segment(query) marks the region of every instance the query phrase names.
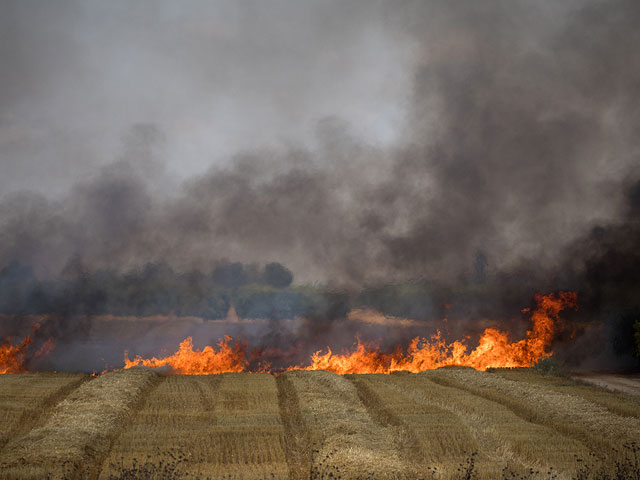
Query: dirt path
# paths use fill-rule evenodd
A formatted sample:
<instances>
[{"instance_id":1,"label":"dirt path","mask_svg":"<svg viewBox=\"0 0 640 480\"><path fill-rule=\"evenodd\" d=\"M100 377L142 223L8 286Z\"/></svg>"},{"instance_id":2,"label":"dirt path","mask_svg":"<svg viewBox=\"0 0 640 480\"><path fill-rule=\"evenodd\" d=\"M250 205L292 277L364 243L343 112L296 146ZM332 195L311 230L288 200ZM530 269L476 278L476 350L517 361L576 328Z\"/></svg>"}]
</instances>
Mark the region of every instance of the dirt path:
<instances>
[{"instance_id":1,"label":"dirt path","mask_svg":"<svg viewBox=\"0 0 640 480\"><path fill-rule=\"evenodd\" d=\"M630 375L602 374L581 374L579 375L574 375L573 378L593 384L610 390L619 391L636 396L640 396L640 374Z\"/></svg>"}]
</instances>

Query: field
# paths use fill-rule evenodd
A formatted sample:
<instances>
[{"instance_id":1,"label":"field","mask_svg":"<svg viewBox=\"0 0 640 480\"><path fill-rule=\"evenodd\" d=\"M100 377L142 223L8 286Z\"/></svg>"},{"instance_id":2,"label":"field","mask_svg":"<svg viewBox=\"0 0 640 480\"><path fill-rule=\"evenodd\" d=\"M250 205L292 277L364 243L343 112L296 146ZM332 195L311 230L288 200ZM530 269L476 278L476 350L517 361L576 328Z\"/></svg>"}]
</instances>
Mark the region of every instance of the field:
<instances>
[{"instance_id":1,"label":"field","mask_svg":"<svg viewBox=\"0 0 640 480\"><path fill-rule=\"evenodd\" d=\"M234 373L204 376L161 376L145 368L111 372L97 377L75 374L25 374L0 376L0 478L93 478L103 480L145 478L278 479L559 478L640 478L639 453L635 444L640 438L640 397L610 391L568 378L522 369L481 372L466 368L446 368L415 374L400 372L389 375L337 375L321 371L294 371L279 375Z\"/></svg>"}]
</instances>

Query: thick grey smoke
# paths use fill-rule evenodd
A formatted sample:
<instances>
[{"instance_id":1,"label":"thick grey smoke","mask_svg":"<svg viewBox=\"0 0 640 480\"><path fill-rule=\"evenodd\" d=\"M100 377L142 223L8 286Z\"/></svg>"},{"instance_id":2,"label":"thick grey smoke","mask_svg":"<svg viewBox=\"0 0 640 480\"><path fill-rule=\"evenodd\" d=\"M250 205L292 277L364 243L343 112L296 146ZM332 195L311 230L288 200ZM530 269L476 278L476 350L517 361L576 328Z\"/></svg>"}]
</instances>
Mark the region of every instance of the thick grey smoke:
<instances>
[{"instance_id":1,"label":"thick grey smoke","mask_svg":"<svg viewBox=\"0 0 640 480\"><path fill-rule=\"evenodd\" d=\"M3 192L23 188L63 195L74 182L92 176L97 168L120 154L122 137L134 123L157 124L166 134L164 157L168 173L179 180L204 172L211 163L225 163L238 151L294 141L309 142L315 121L333 114L357 124L356 131L385 144L394 137L403 109L399 101L410 86L409 54L386 26L380 2L290 2L277 0L244 2L191 0L181 5L171 1L113 2L62 0L52 2L1 0L0 5L0 154L2 158L0 188Z\"/></svg>"},{"instance_id":2,"label":"thick grey smoke","mask_svg":"<svg viewBox=\"0 0 640 480\"><path fill-rule=\"evenodd\" d=\"M555 268L567 246L596 226L621 222L625 190L637 176L640 64L634 49L640 42L640 6L635 1L533 2L248 2L138 3L3 1L1 7L0 148L1 161L0 264L16 260L33 265L39 276L57 276L74 257L91 267L129 268L163 260L179 270L207 268L222 258L246 262L283 261L299 280L347 284L417 278L434 278L449 281L471 276L477 252L487 257L489 268L504 271L533 258L539 266Z\"/></svg>"}]
</instances>

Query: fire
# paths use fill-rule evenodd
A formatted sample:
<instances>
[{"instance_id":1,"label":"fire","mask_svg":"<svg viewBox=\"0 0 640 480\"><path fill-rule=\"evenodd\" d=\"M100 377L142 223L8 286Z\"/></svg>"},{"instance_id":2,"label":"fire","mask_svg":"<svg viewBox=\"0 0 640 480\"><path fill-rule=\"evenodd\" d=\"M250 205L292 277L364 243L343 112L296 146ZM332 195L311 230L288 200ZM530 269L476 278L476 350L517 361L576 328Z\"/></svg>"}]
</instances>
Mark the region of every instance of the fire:
<instances>
[{"instance_id":1,"label":"fire","mask_svg":"<svg viewBox=\"0 0 640 480\"><path fill-rule=\"evenodd\" d=\"M549 349L556 331L555 323L561 310L571 307L577 308L577 292L560 292L557 295L535 295L536 308L531 315L532 327L526 334L526 338L515 342L509 342L508 333L492 328L485 329L476 348L469 352L464 340L448 343L442 339L439 332L428 340L417 336L412 341L405 356L401 350L388 354L379 352L377 348L368 346L359 342L353 352L335 355L329 348L323 355L320 351L313 354L310 365L296 368L308 370L325 370L340 374L355 373L390 373L394 371L404 371L417 372L447 366L468 366L480 370L501 367L530 367L537 361L553 354Z\"/></svg>"},{"instance_id":2,"label":"fire","mask_svg":"<svg viewBox=\"0 0 640 480\"><path fill-rule=\"evenodd\" d=\"M35 352L34 358L40 358L48 356L55 348L53 338L49 338L40 348L36 353Z\"/></svg>"},{"instance_id":3,"label":"fire","mask_svg":"<svg viewBox=\"0 0 640 480\"><path fill-rule=\"evenodd\" d=\"M245 357L245 345L237 343L231 344L231 337L225 336L217 345L217 350L210 346L206 346L203 350L194 349L192 337L188 337L180 344L179 349L175 354L162 358L144 359L140 356L136 356L133 360L129 360L127 352L125 352L125 369L137 366L142 366L154 368L168 366L174 373L199 375L208 374L217 374L227 372L241 372L247 369L248 362Z\"/></svg>"},{"instance_id":4,"label":"fire","mask_svg":"<svg viewBox=\"0 0 640 480\"><path fill-rule=\"evenodd\" d=\"M391 353L380 352L376 346L358 341L356 348L348 353L336 354L328 347L326 354L319 351L313 354L309 365L292 367L287 370L324 370L340 374L357 373L390 373L396 371L418 372L446 366L468 366L480 370L499 367L529 367L539 360L553 355L549 348L553 340L560 311L570 307L577 308L577 292L561 292L547 295L535 294L536 309L530 315L532 328L527 331L524 339L513 342L509 341L509 333L493 328L486 328L480 338L477 347L470 351L464 340L447 343L439 332L427 339L419 337L413 339L405 354L400 348ZM175 354L162 358L144 359L138 355L131 361L125 351L125 369L137 366L153 367L169 367L174 374L211 374L248 371L250 363L274 354L269 350L257 350L247 359L245 343L231 343L232 338L226 335L217 345L217 349L207 345L203 350L194 349L192 337L185 338ZM271 365L264 360L261 365L252 371L268 371ZM278 350L281 357L286 353Z\"/></svg>"},{"instance_id":5,"label":"fire","mask_svg":"<svg viewBox=\"0 0 640 480\"><path fill-rule=\"evenodd\" d=\"M31 342L30 336L26 336L21 345L13 345L10 338L6 343L0 346L0 374L9 374L26 372L25 363L25 352Z\"/></svg>"},{"instance_id":6,"label":"fire","mask_svg":"<svg viewBox=\"0 0 640 480\"><path fill-rule=\"evenodd\" d=\"M35 323L32 328L31 333L24 338L21 344L14 345L11 338L7 338L4 344L0 344L0 374L24 373L28 371L25 364L28 362L27 353L32 341L32 337L40 327L40 323ZM39 358L47 356L50 352L54 350L54 346L53 339L48 339L34 355L32 351L28 358Z\"/></svg>"}]
</instances>

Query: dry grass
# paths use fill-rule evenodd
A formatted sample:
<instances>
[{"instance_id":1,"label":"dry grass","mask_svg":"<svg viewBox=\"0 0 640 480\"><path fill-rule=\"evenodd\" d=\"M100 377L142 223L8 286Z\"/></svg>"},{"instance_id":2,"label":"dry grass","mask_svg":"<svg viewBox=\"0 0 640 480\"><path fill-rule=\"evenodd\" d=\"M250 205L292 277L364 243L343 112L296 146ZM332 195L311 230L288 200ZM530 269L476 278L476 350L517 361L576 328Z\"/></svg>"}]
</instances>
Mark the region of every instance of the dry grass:
<instances>
[{"instance_id":1,"label":"dry grass","mask_svg":"<svg viewBox=\"0 0 640 480\"><path fill-rule=\"evenodd\" d=\"M57 404L46 421L23 436L10 441L4 449L0 469L2 478L27 478L31 479L87 477L91 475L91 467L108 447L111 437L127 417L130 410L157 376L153 372L139 371L114 372L103 375L82 385Z\"/></svg>"},{"instance_id":2,"label":"dry grass","mask_svg":"<svg viewBox=\"0 0 640 480\"><path fill-rule=\"evenodd\" d=\"M86 376L53 374L0 376L0 433L7 443L0 452L0 478L100 478L104 480L203 478L224 479L410 479L515 478L504 474L504 468L524 479L573 478L576 473L575 455L588 460L592 472L615 470L616 449L640 437L639 403L634 399L557 377L545 376L524 370L483 373L469 369L449 368L417 374L351 375L343 377L325 372L292 371L275 377L267 374L236 374L160 377L146 369L108 373L85 383ZM623 465L639 465L637 449L634 460ZM576 478L619 478L593 475ZM610 460L602 463L605 452Z\"/></svg>"},{"instance_id":3,"label":"dry grass","mask_svg":"<svg viewBox=\"0 0 640 480\"><path fill-rule=\"evenodd\" d=\"M298 395L291 381L284 375L277 375L276 380L278 387L278 400L280 408L280 415L285 431L285 442L287 461L289 468L289 480L308 480L311 474L312 448L310 433L303 419Z\"/></svg>"},{"instance_id":4,"label":"dry grass","mask_svg":"<svg viewBox=\"0 0 640 480\"><path fill-rule=\"evenodd\" d=\"M578 396L603 407L613 413L621 416L636 417L640 418L640 398L630 395L588 385L578 380L563 376L544 374L531 369L496 369L491 372L509 380L524 382L562 393Z\"/></svg>"},{"instance_id":5,"label":"dry grass","mask_svg":"<svg viewBox=\"0 0 640 480\"><path fill-rule=\"evenodd\" d=\"M355 386L343 377L323 371L313 372L292 372L285 374L298 393L302 417L307 427L312 445L312 462L310 478L381 479L415 478L409 475L398 447L402 433L400 428L392 425L386 426L374 421L359 398Z\"/></svg>"},{"instance_id":6,"label":"dry grass","mask_svg":"<svg viewBox=\"0 0 640 480\"><path fill-rule=\"evenodd\" d=\"M509 379L493 373L475 371L471 369L452 369L448 371L438 371L428 372L423 375L436 381L502 404L523 418L554 429L560 434L569 436L579 440L590 447L594 451L614 460L624 444L640 438L640 420L632 417L623 417L612 412L606 408L582 397L550 389L543 386Z\"/></svg>"},{"instance_id":7,"label":"dry grass","mask_svg":"<svg viewBox=\"0 0 640 480\"><path fill-rule=\"evenodd\" d=\"M526 474L534 478L546 478L551 468L562 478L570 478L575 468L574 454L585 455L589 452L581 443L562 435L548 427L526 421L501 404L479 397L462 390L441 385L430 381L431 374L451 375L459 369L445 369L425 374L414 375L408 374L390 376L388 381L380 380L381 384L388 383L388 388L394 389L396 397L404 396L407 401L413 401L418 414L412 420L413 424L421 425L425 435L431 429L436 439L429 440L423 449L435 457L429 460L435 462L445 479L455 475L452 470L455 459L472 449L478 453L476 464L481 478L499 478L504 468L522 475ZM423 418L419 409L431 406L440 410L428 410Z\"/></svg>"},{"instance_id":8,"label":"dry grass","mask_svg":"<svg viewBox=\"0 0 640 480\"><path fill-rule=\"evenodd\" d=\"M457 469L465 459L480 448L479 444L458 416L438 406L432 401L424 400L414 386L409 386L407 382L400 381L398 377L408 375L404 374L384 375L353 375L349 377L361 389L364 402L369 404L374 417L379 417L379 421L403 427L406 432L406 440L403 450L404 456L418 476L444 478L457 475Z\"/></svg>"},{"instance_id":9,"label":"dry grass","mask_svg":"<svg viewBox=\"0 0 640 480\"><path fill-rule=\"evenodd\" d=\"M90 377L82 374L68 374L38 373L36 374L0 375L0 450L10 440L28 432L45 416L49 409Z\"/></svg>"},{"instance_id":10,"label":"dry grass","mask_svg":"<svg viewBox=\"0 0 640 480\"><path fill-rule=\"evenodd\" d=\"M164 378L161 384L147 396L146 401L129 427L122 432L104 463L101 478L118 478L123 470L132 466L135 458L139 464L148 460L172 462L170 449L175 449L180 465L180 473L204 478L237 479L289 478L284 443L284 430L279 414L278 393L274 377L266 374L224 374L208 376L172 376Z\"/></svg>"}]
</instances>

